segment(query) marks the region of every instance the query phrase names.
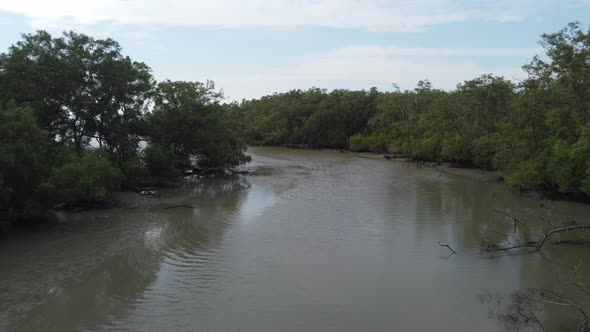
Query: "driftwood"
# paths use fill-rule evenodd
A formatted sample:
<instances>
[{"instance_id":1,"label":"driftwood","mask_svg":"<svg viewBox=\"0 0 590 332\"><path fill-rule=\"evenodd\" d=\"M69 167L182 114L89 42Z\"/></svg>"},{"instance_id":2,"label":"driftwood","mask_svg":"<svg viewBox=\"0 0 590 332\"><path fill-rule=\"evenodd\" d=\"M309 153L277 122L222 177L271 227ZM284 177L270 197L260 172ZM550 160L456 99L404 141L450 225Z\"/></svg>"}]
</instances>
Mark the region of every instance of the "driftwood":
<instances>
[{"instance_id":1,"label":"driftwood","mask_svg":"<svg viewBox=\"0 0 590 332\"><path fill-rule=\"evenodd\" d=\"M181 205L177 205L166 207L163 209L167 210L171 209L180 208L195 209L195 207L187 205L183 205L185 204Z\"/></svg>"},{"instance_id":2,"label":"driftwood","mask_svg":"<svg viewBox=\"0 0 590 332\"><path fill-rule=\"evenodd\" d=\"M446 247L452 252L451 256L452 255L456 254L456 251L451 248L448 244L442 244L440 241L438 242L439 246Z\"/></svg>"},{"instance_id":3,"label":"driftwood","mask_svg":"<svg viewBox=\"0 0 590 332\"><path fill-rule=\"evenodd\" d=\"M545 233L545 234L539 242L536 248L537 251L541 249L541 248L549 237L554 234L565 232L568 232L578 230L590 230L590 225L573 225L571 226L554 229L551 230ZM571 242L571 240L569 244L573 244Z\"/></svg>"},{"instance_id":4,"label":"driftwood","mask_svg":"<svg viewBox=\"0 0 590 332\"><path fill-rule=\"evenodd\" d=\"M482 240L482 247L485 249L483 250L489 252L504 251L508 251L521 248L533 248L537 251L539 251L547 241L548 238L552 235L564 232L567 232L579 230L590 230L590 225L574 225L576 226L571 226L553 229L545 233L542 238L538 241L527 241L521 244L515 245L511 245L502 247L494 244L491 244ZM551 244L561 244L580 245L584 245L588 244L588 241L559 241L555 242L551 242Z\"/></svg>"},{"instance_id":5,"label":"driftwood","mask_svg":"<svg viewBox=\"0 0 590 332\"><path fill-rule=\"evenodd\" d=\"M492 309L490 314L514 329L531 328L535 330L544 330L544 325L538 315L542 315L543 311L548 305L555 306L568 307L579 314L575 322L580 331L590 331L590 309L587 305L590 293L587 287L585 276L578 274L584 263L580 258L579 263L569 268L574 275L562 281L558 273L556 282L552 289L537 289L531 288L525 292L518 292L512 295L508 303L502 304L502 296L487 296L488 302L494 301L499 308L495 313ZM496 233L501 235L505 238L498 242L489 242L482 238L482 251L493 253L502 252L508 254L512 250L522 248L530 248L525 252L541 252L547 243L558 245L590 245L590 241L583 239L565 240L551 239L558 234L570 232L581 232L590 230L590 224L575 224L565 225L552 224L543 218L538 216L546 225L542 232L536 232L533 239L529 240L528 232L533 228L521 219L501 211L495 211L509 218L514 224L514 231L508 234ZM572 291L576 292L574 296Z\"/></svg>"}]
</instances>

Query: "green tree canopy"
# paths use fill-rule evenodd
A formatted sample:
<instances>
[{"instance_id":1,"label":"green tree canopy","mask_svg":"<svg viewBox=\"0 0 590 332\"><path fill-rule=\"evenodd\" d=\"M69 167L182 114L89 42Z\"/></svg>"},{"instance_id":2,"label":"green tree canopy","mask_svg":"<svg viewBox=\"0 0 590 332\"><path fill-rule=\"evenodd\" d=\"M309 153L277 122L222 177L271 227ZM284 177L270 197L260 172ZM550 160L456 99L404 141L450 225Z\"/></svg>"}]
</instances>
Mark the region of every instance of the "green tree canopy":
<instances>
[{"instance_id":1,"label":"green tree canopy","mask_svg":"<svg viewBox=\"0 0 590 332\"><path fill-rule=\"evenodd\" d=\"M233 167L247 162L251 159L244 154L246 147L239 136L239 123L230 117L229 109L220 105L222 94L216 91L212 81L205 84L197 82L180 82L166 81L158 84L155 95L153 109L148 118L149 134L149 146L146 152L152 163L157 163L159 168L166 169L168 173L174 168L184 170L196 167L224 166ZM173 156L169 162L157 159L165 158L169 159ZM169 165L163 168L162 164Z\"/></svg>"},{"instance_id":2,"label":"green tree canopy","mask_svg":"<svg viewBox=\"0 0 590 332\"><path fill-rule=\"evenodd\" d=\"M0 221L2 214L5 219L12 220L20 213L27 212L34 213L37 209L39 197L38 187L43 178L48 174L49 170L48 162L49 158L49 142L47 132L39 127L31 109L24 107L17 107L13 105L7 105L8 109L0 109Z\"/></svg>"},{"instance_id":3,"label":"green tree canopy","mask_svg":"<svg viewBox=\"0 0 590 332\"><path fill-rule=\"evenodd\" d=\"M24 34L22 40L10 47L8 52L0 56L0 103L5 105L11 101L28 105L36 111L41 125L55 140L65 143L72 143L79 151L90 144L91 140L95 140L110 153L114 161L121 162L136 152L138 132L154 83L148 66L124 56L120 45L112 39L95 39L86 35L70 32L64 33L62 37L53 37L45 31L39 31L34 34Z\"/></svg>"},{"instance_id":4,"label":"green tree canopy","mask_svg":"<svg viewBox=\"0 0 590 332\"><path fill-rule=\"evenodd\" d=\"M459 84L454 91L436 90L428 80L420 81L414 90L388 92L335 90L330 92L318 89L291 91L241 103L239 112L247 125L246 133L250 143L278 145L301 144L313 147L348 148L358 151L387 152L400 154L412 159L447 161L464 165L497 170L508 182L521 188L534 188L563 193L576 197L590 197L590 144L588 131L590 127L590 30L584 29L580 23L574 22L557 32L542 35L541 43L547 54L535 58L523 68L528 77L524 80L514 83L502 77L486 74Z\"/></svg>"}]
</instances>

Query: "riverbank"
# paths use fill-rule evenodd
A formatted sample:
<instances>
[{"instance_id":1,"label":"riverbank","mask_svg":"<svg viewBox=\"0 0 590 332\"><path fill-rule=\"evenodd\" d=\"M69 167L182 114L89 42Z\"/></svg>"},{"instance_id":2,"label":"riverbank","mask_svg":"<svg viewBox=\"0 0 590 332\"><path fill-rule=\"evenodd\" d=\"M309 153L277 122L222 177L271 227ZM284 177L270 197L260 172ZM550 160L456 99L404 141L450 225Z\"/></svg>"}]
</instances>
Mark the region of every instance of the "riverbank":
<instances>
[{"instance_id":1,"label":"riverbank","mask_svg":"<svg viewBox=\"0 0 590 332\"><path fill-rule=\"evenodd\" d=\"M480 182L499 182L503 183L514 191L525 196L541 199L555 201L574 202L586 204L590 204L590 197L585 197L565 194L555 191L536 188L528 188L524 186L511 186L503 180L501 175L498 171L494 171L460 165L455 163L432 161L415 161L406 156L381 153L352 151L347 149L329 149L315 148L304 145L284 145L283 148L295 149L324 151L328 151L336 153L348 153L371 158L402 162L417 168L434 169L442 173L461 177Z\"/></svg>"},{"instance_id":2,"label":"riverbank","mask_svg":"<svg viewBox=\"0 0 590 332\"><path fill-rule=\"evenodd\" d=\"M475 168L461 167L456 164L445 162L424 162L408 161L409 158L397 156L392 156L388 154L363 152L358 152L346 151L349 153L354 153L364 157L369 157L381 159L381 158L394 161L406 163L414 167L423 168L433 168L443 173L467 178L478 181L489 182L496 182L501 181L501 177L496 171L492 171Z\"/></svg>"},{"instance_id":3,"label":"riverbank","mask_svg":"<svg viewBox=\"0 0 590 332\"><path fill-rule=\"evenodd\" d=\"M383 159L407 163L413 166L421 168L434 168L446 174L454 175L463 177L478 181L493 182L502 181L500 176L497 171L492 171L469 167L463 167L457 164L446 162L441 162L431 161L427 162L423 161L412 161L410 157L399 155L395 155L382 153L364 152L359 152L346 149L329 149L315 148L301 144L288 144L281 147L292 149L313 150L355 154L361 156L379 159Z\"/></svg>"},{"instance_id":4,"label":"riverbank","mask_svg":"<svg viewBox=\"0 0 590 332\"><path fill-rule=\"evenodd\" d=\"M545 190L538 188L528 188L524 186L512 186L504 181L500 173L497 171L486 170L477 168L462 166L458 164L446 162L434 162L412 161L405 157L393 157L388 154L360 152L359 155L370 157L381 158L407 163L418 168L433 168L442 173L461 177L476 181L485 182L501 182L514 191L526 196L533 197L539 199L555 201L574 202L586 204L590 204L590 197L578 196L566 194L551 190Z\"/></svg>"}]
</instances>

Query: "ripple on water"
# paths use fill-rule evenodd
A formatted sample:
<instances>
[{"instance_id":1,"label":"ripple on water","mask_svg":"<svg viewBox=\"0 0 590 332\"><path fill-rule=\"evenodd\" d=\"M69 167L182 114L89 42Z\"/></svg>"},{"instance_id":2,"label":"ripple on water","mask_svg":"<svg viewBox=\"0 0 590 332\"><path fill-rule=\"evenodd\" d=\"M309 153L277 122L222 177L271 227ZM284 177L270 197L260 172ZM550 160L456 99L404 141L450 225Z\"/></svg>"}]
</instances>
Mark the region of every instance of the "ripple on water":
<instances>
[{"instance_id":1,"label":"ripple on water","mask_svg":"<svg viewBox=\"0 0 590 332\"><path fill-rule=\"evenodd\" d=\"M506 291L540 283L538 276L553 272L546 260L531 254L487 261L479 255L478 242L484 229L505 227L502 217L492 213L495 208L507 208L526 217L541 213L537 203L501 190L494 184L471 183L427 169L408 168L392 161L329 152L254 149L256 173L233 183L220 179L201 181L189 192L167 193L147 207L104 221L103 229L108 230L109 223L138 227L140 236L127 229L94 239L84 238L59 246L59 253L45 245L39 252L30 249L26 256L32 263L17 270L7 269L16 287L37 287L34 282L23 282L18 275L62 274L64 270L83 263L85 255L101 255L103 243L116 240L127 248L115 258L107 258L99 268L89 268L79 284L63 284L51 305L38 307L24 316L27 321L45 321L68 331L72 325L89 330L157 331L161 330L280 331L321 330L342 331L434 330L447 331L466 330L497 331L503 328L488 318L488 308L477 303L477 293L488 289ZM590 214L588 207L568 206L554 213L579 219ZM452 245L459 253L449 258L447 249L439 246L438 241ZM197 209L163 209L174 204L188 204ZM5 293L13 304L19 298L10 290ZM70 235L87 235L97 228L90 228ZM491 202L488 192L499 192ZM552 252L559 260L568 256ZM25 244L44 243L36 239ZM546 319L558 315L550 311Z\"/></svg>"}]
</instances>

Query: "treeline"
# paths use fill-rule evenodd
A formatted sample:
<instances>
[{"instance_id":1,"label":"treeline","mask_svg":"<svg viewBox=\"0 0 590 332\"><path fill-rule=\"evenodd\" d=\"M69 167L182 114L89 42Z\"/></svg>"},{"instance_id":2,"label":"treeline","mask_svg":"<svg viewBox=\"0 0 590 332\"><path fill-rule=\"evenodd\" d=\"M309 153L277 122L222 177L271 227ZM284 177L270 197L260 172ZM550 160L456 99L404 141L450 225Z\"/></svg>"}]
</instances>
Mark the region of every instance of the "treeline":
<instances>
[{"instance_id":1,"label":"treeline","mask_svg":"<svg viewBox=\"0 0 590 332\"><path fill-rule=\"evenodd\" d=\"M246 147L239 135L239 123L232 119L227 108L221 104L222 95L215 90L214 83L155 81L148 66L123 55L121 46L112 39L95 39L85 35L69 32L57 38L44 31L23 35L22 39L0 55L0 222L42 216L47 209L58 203L74 205L108 201L113 192L120 189L123 182L131 185L148 177L179 177L185 170L217 166L235 166L246 162L250 159L244 153Z\"/></svg>"},{"instance_id":2,"label":"treeline","mask_svg":"<svg viewBox=\"0 0 590 332\"><path fill-rule=\"evenodd\" d=\"M584 31L579 23L571 23L560 32L542 35L541 43L547 54L534 58L531 63L523 67L528 77L522 81L512 82L502 77L487 75L459 84L454 91L437 90L427 81L421 81L414 90L389 92L336 90L331 92L319 89L297 90L243 102L233 106L248 125L247 136L251 144L274 145L297 144L320 148L331 148L399 154L418 160L447 161L480 168L498 170L508 183L525 188L535 188L582 198L590 198L590 31Z\"/></svg>"}]
</instances>

